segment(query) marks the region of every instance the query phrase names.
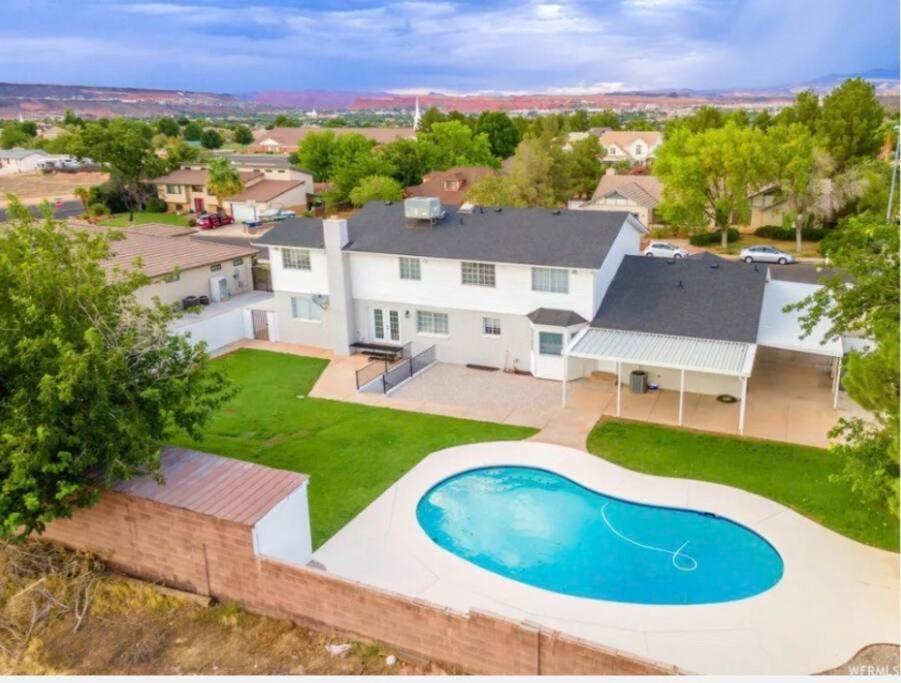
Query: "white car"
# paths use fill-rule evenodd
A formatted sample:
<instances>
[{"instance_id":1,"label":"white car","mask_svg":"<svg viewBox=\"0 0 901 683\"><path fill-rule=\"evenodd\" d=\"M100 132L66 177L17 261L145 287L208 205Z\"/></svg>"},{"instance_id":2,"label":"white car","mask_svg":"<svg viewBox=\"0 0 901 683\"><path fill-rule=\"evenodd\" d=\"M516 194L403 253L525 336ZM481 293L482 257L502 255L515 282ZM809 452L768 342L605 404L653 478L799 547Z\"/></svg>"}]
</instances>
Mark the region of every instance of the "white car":
<instances>
[{"instance_id":1,"label":"white car","mask_svg":"<svg viewBox=\"0 0 901 683\"><path fill-rule=\"evenodd\" d=\"M655 241L651 241L643 252L645 256L654 257L677 258L683 258L689 255L686 250L670 243Z\"/></svg>"},{"instance_id":2,"label":"white car","mask_svg":"<svg viewBox=\"0 0 901 683\"><path fill-rule=\"evenodd\" d=\"M757 262L784 264L794 263L795 260L793 256L772 246L761 245L744 248L740 254L741 260L747 263Z\"/></svg>"}]
</instances>

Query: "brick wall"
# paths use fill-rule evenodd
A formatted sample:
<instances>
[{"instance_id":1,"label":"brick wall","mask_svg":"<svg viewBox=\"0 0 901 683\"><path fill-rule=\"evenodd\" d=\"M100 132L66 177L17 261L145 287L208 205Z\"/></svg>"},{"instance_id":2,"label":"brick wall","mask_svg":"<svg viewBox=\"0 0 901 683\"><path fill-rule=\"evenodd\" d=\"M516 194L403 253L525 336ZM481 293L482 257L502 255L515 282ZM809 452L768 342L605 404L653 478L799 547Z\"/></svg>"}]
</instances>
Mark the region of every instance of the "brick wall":
<instances>
[{"instance_id":1,"label":"brick wall","mask_svg":"<svg viewBox=\"0 0 901 683\"><path fill-rule=\"evenodd\" d=\"M404 653L454 665L475 674L666 674L676 670L524 623L519 623L478 610L465 614L349 581L316 569L286 564L254 555L250 527L110 491L95 508L77 511L72 519L55 521L43 537L67 546L96 553L114 567L124 572L223 600L238 602L248 610L314 627L334 629L356 637L381 642Z\"/></svg>"}]
</instances>

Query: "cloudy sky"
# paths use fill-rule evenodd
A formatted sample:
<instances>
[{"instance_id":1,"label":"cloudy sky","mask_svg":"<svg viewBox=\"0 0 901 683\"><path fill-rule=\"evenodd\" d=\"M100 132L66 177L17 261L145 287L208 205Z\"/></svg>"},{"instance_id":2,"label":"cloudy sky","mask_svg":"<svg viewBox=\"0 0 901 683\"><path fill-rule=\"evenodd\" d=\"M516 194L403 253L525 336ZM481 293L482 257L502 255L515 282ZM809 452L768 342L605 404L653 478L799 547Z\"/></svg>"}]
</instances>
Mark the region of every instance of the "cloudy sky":
<instances>
[{"instance_id":1,"label":"cloudy sky","mask_svg":"<svg viewBox=\"0 0 901 683\"><path fill-rule=\"evenodd\" d=\"M265 89L493 91L599 91L607 89L751 87L798 82L833 73L849 73L884 67L897 68L899 49L899 0L160 0L152 3L129 0L0 0L0 81L160 87L242 93Z\"/></svg>"}]
</instances>

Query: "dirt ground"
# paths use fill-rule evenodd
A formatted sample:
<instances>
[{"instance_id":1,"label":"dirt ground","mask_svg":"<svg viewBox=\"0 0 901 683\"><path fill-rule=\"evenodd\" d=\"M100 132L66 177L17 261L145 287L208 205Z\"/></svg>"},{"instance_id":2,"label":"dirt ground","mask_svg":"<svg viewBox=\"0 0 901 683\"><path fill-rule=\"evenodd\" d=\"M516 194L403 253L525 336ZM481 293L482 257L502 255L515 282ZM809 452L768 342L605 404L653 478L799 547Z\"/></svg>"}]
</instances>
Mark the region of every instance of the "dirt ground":
<instances>
[{"instance_id":1,"label":"dirt ground","mask_svg":"<svg viewBox=\"0 0 901 683\"><path fill-rule=\"evenodd\" d=\"M17 195L20 199L27 200L31 203L45 199L52 201L57 199L64 200L75 199L73 192L75 188L82 187L86 188L103 183L108 179L108 174L97 172L81 172L77 173L58 173L45 175L40 173L29 173L0 175L0 207L5 207L7 202L5 196L8 192Z\"/></svg>"},{"instance_id":2,"label":"dirt ground","mask_svg":"<svg viewBox=\"0 0 901 683\"><path fill-rule=\"evenodd\" d=\"M394 653L377 646L355 642L335 634L315 632L288 622L250 614L233 605L204 606L170 591L111 572L93 558L45 544L28 543L24 548L8 547L0 552L0 674L78 674L82 675L297 674L440 674L446 671L434 665L407 662L400 659L390 666L385 659ZM349 644L350 650L340 657L329 653L326 645Z\"/></svg>"}]
</instances>

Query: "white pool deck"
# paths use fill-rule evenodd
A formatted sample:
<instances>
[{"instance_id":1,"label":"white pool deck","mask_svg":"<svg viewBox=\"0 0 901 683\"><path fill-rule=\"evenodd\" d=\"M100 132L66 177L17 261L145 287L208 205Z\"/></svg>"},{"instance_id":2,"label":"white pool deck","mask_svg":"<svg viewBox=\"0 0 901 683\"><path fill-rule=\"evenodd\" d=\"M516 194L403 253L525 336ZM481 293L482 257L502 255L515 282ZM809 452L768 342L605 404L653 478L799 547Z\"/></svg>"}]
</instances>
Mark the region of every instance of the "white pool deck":
<instances>
[{"instance_id":1,"label":"white pool deck","mask_svg":"<svg viewBox=\"0 0 901 683\"><path fill-rule=\"evenodd\" d=\"M713 674L810 674L837 667L869 643L899 643L899 556L845 538L768 499L727 486L639 474L572 448L539 442L499 442L456 447L431 454L385 492L313 555L331 573L464 612L473 608L532 623L696 673ZM573 597L526 585L485 570L439 547L422 530L415 517L416 504L429 488L447 477L473 468L503 465L534 466L552 470L594 490L637 502L710 511L752 528L776 547L784 562L784 576L776 586L754 597L726 603L688 606L639 605Z\"/></svg>"}]
</instances>

